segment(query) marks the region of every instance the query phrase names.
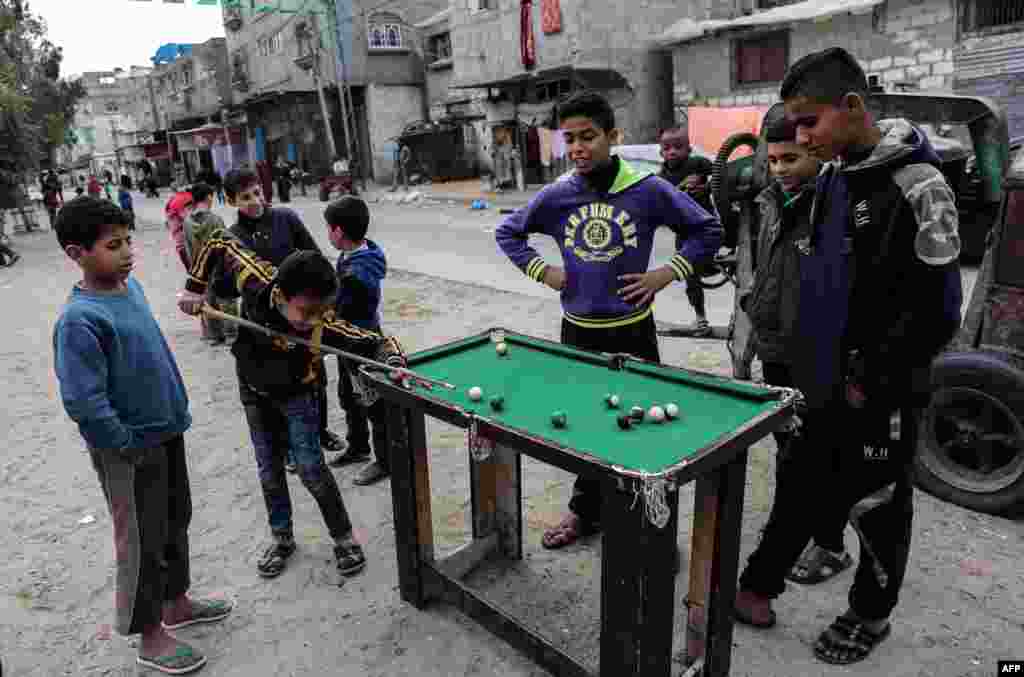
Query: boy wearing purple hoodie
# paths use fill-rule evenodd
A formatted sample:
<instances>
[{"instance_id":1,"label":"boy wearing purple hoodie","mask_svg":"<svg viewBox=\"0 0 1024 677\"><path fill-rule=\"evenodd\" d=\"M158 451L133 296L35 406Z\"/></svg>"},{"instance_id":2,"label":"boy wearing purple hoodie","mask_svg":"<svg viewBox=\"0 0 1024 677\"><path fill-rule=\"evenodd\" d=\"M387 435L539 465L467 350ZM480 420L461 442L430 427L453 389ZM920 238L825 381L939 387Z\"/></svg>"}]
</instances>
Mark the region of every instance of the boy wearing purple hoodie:
<instances>
[{"instance_id":1,"label":"boy wearing purple hoodie","mask_svg":"<svg viewBox=\"0 0 1024 677\"><path fill-rule=\"evenodd\" d=\"M672 282L687 280L699 265L710 260L719 247L722 232L718 219L663 179L633 167L610 152L622 133L615 126L614 112L605 98L593 93L579 93L560 105L560 125L575 173L546 187L524 208L507 218L496 230L496 242L509 259L528 276L560 293L564 313L561 330L561 342L584 350L627 353L652 362L660 361L652 304L654 296ZM548 549L562 548L601 529L601 488L597 478L577 477L566 518L543 535L542 545ZM656 228L665 225L676 233L680 248L665 265L648 271ZM529 234L548 234L560 244L564 267L549 265L528 243Z\"/></svg>"}]
</instances>

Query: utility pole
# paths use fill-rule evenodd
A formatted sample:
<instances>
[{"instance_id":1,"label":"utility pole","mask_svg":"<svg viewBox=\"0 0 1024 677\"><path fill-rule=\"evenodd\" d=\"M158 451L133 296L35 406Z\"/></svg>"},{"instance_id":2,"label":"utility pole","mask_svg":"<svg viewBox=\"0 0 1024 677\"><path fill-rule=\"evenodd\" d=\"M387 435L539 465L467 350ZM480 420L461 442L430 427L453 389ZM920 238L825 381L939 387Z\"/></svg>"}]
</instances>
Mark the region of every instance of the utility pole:
<instances>
[{"instance_id":1,"label":"utility pole","mask_svg":"<svg viewBox=\"0 0 1024 677\"><path fill-rule=\"evenodd\" d=\"M319 43L319 39L317 39L312 52L313 60L312 69L312 73L324 121L325 129L325 133L329 146L332 159L337 156L337 149L331 128L329 112L323 91L321 77L321 48ZM310 16L311 21L315 21L315 17Z\"/></svg>"},{"instance_id":2,"label":"utility pole","mask_svg":"<svg viewBox=\"0 0 1024 677\"><path fill-rule=\"evenodd\" d=\"M336 79L343 120L343 129L350 167L354 167L357 161L353 145L354 140L357 151L358 141L354 129L350 134L349 123L349 110L354 115L354 105L352 101L350 89L348 85L346 61L344 55L344 45L342 39L340 22L337 15L336 0L324 0L325 7L328 14L328 20L333 32L337 47L335 55L339 66L336 70ZM361 178L363 169L360 162L359 167L359 173Z\"/></svg>"}]
</instances>

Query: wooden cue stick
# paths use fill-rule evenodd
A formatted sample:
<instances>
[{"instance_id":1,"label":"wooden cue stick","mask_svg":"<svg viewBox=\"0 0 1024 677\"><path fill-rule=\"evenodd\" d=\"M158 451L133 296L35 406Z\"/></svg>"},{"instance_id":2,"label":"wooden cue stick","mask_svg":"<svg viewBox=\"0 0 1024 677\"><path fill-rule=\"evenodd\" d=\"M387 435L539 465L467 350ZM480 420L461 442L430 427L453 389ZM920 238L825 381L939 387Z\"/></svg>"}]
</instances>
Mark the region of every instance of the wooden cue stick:
<instances>
[{"instance_id":1,"label":"wooden cue stick","mask_svg":"<svg viewBox=\"0 0 1024 677\"><path fill-rule=\"evenodd\" d=\"M219 311L204 303L201 312L212 318L234 323L265 334L272 337L279 338L313 348L312 342L303 338L276 331L254 322ZM456 387L452 384L420 375L406 368L393 366L325 345L319 345L319 350L329 354L333 354L346 359L390 371L394 371L412 376L422 381L428 382L453 391Z\"/></svg>"}]
</instances>

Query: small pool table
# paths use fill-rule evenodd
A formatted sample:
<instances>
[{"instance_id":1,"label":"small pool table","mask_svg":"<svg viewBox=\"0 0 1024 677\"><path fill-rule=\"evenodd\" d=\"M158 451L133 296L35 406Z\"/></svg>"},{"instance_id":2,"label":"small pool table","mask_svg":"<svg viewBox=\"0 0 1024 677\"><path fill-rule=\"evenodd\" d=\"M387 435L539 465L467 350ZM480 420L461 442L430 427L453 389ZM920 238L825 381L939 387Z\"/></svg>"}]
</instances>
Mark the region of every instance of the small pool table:
<instances>
[{"instance_id":1,"label":"small pool table","mask_svg":"<svg viewBox=\"0 0 1024 677\"><path fill-rule=\"evenodd\" d=\"M423 376L455 385L455 389L401 386L369 370L380 396L399 406L392 444L392 488L399 574L403 599L421 608L432 598L443 596L558 675L591 675L577 660L552 646L539 632L518 622L474 593L460 580L486 557L496 552L513 559L522 558L521 454L602 480L603 517L600 675L669 677L671 668L679 484L697 480L697 512L690 557L687 658L704 677L728 675L732 638L732 601L735 591L748 446L786 424L792 415L796 393L628 357L589 352L498 328L409 356L409 368ZM443 560L435 561L432 537L425 415L469 429L474 541ZM678 417L658 423L648 417L650 407L678 406ZM644 418L623 429L618 418L641 406ZM556 411L566 416L564 426L552 420ZM482 390L479 400L469 397L473 386ZM611 407L605 396L617 395L618 407ZM664 498L636 501L637 496L660 495ZM505 343L504 355L495 348L498 341Z\"/></svg>"}]
</instances>

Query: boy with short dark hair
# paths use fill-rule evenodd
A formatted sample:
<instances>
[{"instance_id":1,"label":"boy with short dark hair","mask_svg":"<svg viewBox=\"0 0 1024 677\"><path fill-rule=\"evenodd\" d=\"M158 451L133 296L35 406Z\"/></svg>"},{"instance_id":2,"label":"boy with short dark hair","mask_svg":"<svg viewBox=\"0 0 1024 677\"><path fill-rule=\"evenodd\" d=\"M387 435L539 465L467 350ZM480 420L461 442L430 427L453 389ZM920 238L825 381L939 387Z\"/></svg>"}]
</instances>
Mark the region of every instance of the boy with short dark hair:
<instances>
[{"instance_id":1,"label":"boy with short dark hair","mask_svg":"<svg viewBox=\"0 0 1024 677\"><path fill-rule=\"evenodd\" d=\"M197 183L192 186L193 209L187 216L184 223L184 242L189 263L194 262L194 257L211 237L224 232L225 228L223 220L211 210L215 189L206 183ZM203 331L203 340L213 345L225 344L229 333L234 334L234 327L225 325L224 321L214 318L203 316L200 319ZM213 308L237 316L237 300L218 298L212 284L207 293L207 301Z\"/></svg>"},{"instance_id":2,"label":"boy with short dark hair","mask_svg":"<svg viewBox=\"0 0 1024 677\"><path fill-rule=\"evenodd\" d=\"M693 154L687 129L677 126L661 130L658 138L664 162L659 176L686 193L706 211L711 214L715 213L710 197L709 182L714 168L710 160ZM694 276L686 281L686 295L695 312L695 323L688 334L699 338L711 336L712 329L707 319L704 288L700 284L699 276ZM681 236L676 234L676 249L682 246Z\"/></svg>"},{"instance_id":3,"label":"boy with short dark hair","mask_svg":"<svg viewBox=\"0 0 1024 677\"><path fill-rule=\"evenodd\" d=\"M769 110L764 125L764 137L767 147L767 160L773 182L756 197L760 219L758 239L755 253L756 269L751 291L741 299L741 306L750 318L755 331L755 340L765 382L773 386L790 387L794 385L792 367L798 356L795 352L800 295L801 250L811 238L810 214L815 195L815 181L822 163L796 142L796 127L788 120L781 104ZM812 542L787 576L789 580L803 584L816 584L829 580L851 566L853 560L845 548L843 532L846 521L845 515L837 515L834 523L819 522ZM777 432L776 486L785 488L790 480L786 472L793 466L799 470L801 455L823 453L806 445L805 438L799 429ZM793 480L798 484L807 478Z\"/></svg>"},{"instance_id":4,"label":"boy with short dark hair","mask_svg":"<svg viewBox=\"0 0 1024 677\"><path fill-rule=\"evenodd\" d=\"M267 204L261 179L257 173L247 168L230 171L224 179L224 189L229 206L237 209L237 221L230 229L230 234L240 240L259 257L279 267L284 259L293 252L298 250L321 251L315 241L296 213L288 208L272 207ZM320 388L321 442L326 450L334 452L343 450L343 443L327 426L326 376ZM226 291L218 288L219 292Z\"/></svg>"},{"instance_id":5,"label":"boy with short dark hair","mask_svg":"<svg viewBox=\"0 0 1024 677\"><path fill-rule=\"evenodd\" d=\"M718 220L665 180L636 169L609 152L622 134L616 127L614 111L602 96L584 92L572 96L559 107L560 124L576 174L545 187L529 204L506 219L497 229L496 240L503 251L527 276L560 292L564 313L561 332L562 343L587 350L628 353L653 362L661 361L651 303L655 295L674 281L684 281L693 274L694 267L713 257L722 238ZM541 543L547 548L561 548L601 529L601 482L581 475L576 481L569 505L570 514L557 526L545 533ZM677 253L662 267L648 271L656 228L666 225L682 237ZM550 265L527 243L530 233L544 233L559 243L565 268Z\"/></svg>"},{"instance_id":6,"label":"boy with short dark hair","mask_svg":"<svg viewBox=\"0 0 1024 677\"><path fill-rule=\"evenodd\" d=\"M255 450L259 476L267 508L272 540L257 565L259 575L270 579L281 574L295 549L292 508L284 466L290 455L296 463L300 480L317 502L335 546L338 572L349 577L364 569L367 560L356 537L335 478L326 465L320 443L320 384L323 379L323 360L318 349L295 345L240 325L232 350L236 360L241 397ZM278 269L232 238L213 237L198 254L178 305L190 315L200 311L211 274L220 267L233 281L243 297L245 318L281 333L296 334L304 338L396 366L406 365L398 341L333 318L332 308L337 298L338 284L334 268L319 251L299 250L288 255Z\"/></svg>"},{"instance_id":7,"label":"boy with short dark hair","mask_svg":"<svg viewBox=\"0 0 1024 677\"><path fill-rule=\"evenodd\" d=\"M805 56L791 67L780 89L787 116L795 125L797 142L827 164L816 181L817 203L811 210L811 235L802 253L800 295L793 376L809 407L805 428L808 446L824 453L806 454L801 475L810 479L802 485L777 489L771 520L741 579L736 602L737 619L763 628L776 622L770 601L784 590L784 577L808 542L817 520L848 514L861 542L861 557L849 598L849 609L821 634L813 650L820 660L845 665L863 660L891 631L889 617L896 604L909 556L913 507L910 468L915 447L918 416L928 400L928 365L959 327L962 294L959 264L958 215L952 191L938 168L939 160L923 132L904 119L874 121L867 108L868 86L864 71L847 51L835 48ZM890 420L897 411L901 417L900 440L890 440Z\"/></svg>"},{"instance_id":8,"label":"boy with short dark hair","mask_svg":"<svg viewBox=\"0 0 1024 677\"><path fill-rule=\"evenodd\" d=\"M337 264L339 287L335 309L338 317L360 328L380 333L381 329L380 306L383 280L388 269L383 249L366 237L369 228L370 214L366 203L357 197L346 196L326 207L324 215L331 244L341 252ZM367 402L361 392L357 393L352 372L357 366L338 359L339 374L338 395L345 412L348 430L347 449L329 463L336 466L362 461L370 456L370 423L373 427L373 446L376 459L363 467L353 480L358 485L373 484L389 475L387 431L387 401Z\"/></svg>"},{"instance_id":9,"label":"boy with short dark hair","mask_svg":"<svg viewBox=\"0 0 1024 677\"><path fill-rule=\"evenodd\" d=\"M56 232L61 248L82 268L83 280L76 284L56 324L53 339L55 367L66 412L79 426L112 516L117 567L116 628L123 635L142 633L137 663L170 674L183 674L199 669L207 660L199 651L174 639L166 630L225 618L233 607L229 601L189 599L189 526L192 510L183 433L191 424L186 391L173 355L151 311L140 283L130 275L134 262L125 213L111 202L93 197L80 197L67 203L57 217Z\"/></svg>"}]
</instances>

